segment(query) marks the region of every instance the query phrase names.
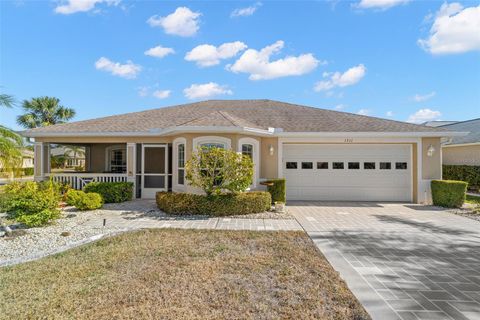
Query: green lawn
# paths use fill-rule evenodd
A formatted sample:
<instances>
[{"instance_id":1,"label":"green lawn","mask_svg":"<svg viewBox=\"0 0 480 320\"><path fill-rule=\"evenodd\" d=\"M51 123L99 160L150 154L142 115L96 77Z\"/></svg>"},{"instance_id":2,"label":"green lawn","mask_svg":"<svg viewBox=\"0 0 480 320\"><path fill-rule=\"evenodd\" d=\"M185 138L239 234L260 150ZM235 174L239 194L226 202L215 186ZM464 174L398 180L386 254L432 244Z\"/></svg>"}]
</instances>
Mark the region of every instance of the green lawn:
<instances>
[{"instance_id":1,"label":"green lawn","mask_svg":"<svg viewBox=\"0 0 480 320\"><path fill-rule=\"evenodd\" d=\"M309 238L303 232L270 232L173 230L145 230L122 234L36 261L0 269L0 319L44 318L49 319L142 319L147 318L170 319L336 319L371 319L366 312Z\"/></svg>"},{"instance_id":2,"label":"green lawn","mask_svg":"<svg viewBox=\"0 0 480 320\"><path fill-rule=\"evenodd\" d=\"M478 196L466 195L466 202L472 204L479 205L480 207L480 196Z\"/></svg>"}]
</instances>

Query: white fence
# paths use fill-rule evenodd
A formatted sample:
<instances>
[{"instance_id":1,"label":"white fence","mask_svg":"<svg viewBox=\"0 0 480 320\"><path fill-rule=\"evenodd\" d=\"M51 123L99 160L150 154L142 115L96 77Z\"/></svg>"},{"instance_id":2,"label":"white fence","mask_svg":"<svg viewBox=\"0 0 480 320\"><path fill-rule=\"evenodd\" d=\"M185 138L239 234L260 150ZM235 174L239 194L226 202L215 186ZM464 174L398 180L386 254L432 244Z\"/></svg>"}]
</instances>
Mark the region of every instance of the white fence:
<instances>
[{"instance_id":1,"label":"white fence","mask_svg":"<svg viewBox=\"0 0 480 320\"><path fill-rule=\"evenodd\" d=\"M78 190L82 190L88 183L93 182L127 182L127 174L114 174L92 173L54 173L47 176L53 179L53 181L63 184L68 184L74 189Z\"/></svg>"}]
</instances>

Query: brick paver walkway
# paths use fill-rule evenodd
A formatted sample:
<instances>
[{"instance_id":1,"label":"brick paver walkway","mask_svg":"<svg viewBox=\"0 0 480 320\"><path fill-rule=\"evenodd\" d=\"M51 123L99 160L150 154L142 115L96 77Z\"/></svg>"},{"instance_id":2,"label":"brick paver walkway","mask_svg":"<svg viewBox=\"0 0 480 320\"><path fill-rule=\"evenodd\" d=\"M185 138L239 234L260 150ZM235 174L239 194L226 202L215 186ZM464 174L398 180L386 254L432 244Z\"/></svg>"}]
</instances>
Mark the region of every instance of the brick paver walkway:
<instances>
[{"instance_id":1,"label":"brick paver walkway","mask_svg":"<svg viewBox=\"0 0 480 320\"><path fill-rule=\"evenodd\" d=\"M197 216L180 217L176 216L168 216L157 209L153 200L137 200L121 204L112 204L106 205L97 216L86 221L83 225L96 226L103 226L103 220L106 219L106 225L118 228L130 229L151 228L170 228L193 229L210 229L233 230L274 231L299 231L303 230L299 223L294 219L262 219L240 218L216 218Z\"/></svg>"},{"instance_id":2,"label":"brick paver walkway","mask_svg":"<svg viewBox=\"0 0 480 320\"><path fill-rule=\"evenodd\" d=\"M480 223L476 221L430 207L401 204L305 202L289 202L289 212L294 215L329 261L340 274L374 319L480 319Z\"/></svg>"}]
</instances>

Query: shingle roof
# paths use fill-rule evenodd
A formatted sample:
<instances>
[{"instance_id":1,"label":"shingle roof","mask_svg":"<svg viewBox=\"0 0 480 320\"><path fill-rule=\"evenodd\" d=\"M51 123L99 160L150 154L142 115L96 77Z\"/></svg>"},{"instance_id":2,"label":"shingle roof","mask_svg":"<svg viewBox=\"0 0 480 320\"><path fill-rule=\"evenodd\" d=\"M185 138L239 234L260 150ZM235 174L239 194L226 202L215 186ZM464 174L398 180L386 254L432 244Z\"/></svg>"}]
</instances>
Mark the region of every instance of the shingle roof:
<instances>
[{"instance_id":1,"label":"shingle roof","mask_svg":"<svg viewBox=\"0 0 480 320\"><path fill-rule=\"evenodd\" d=\"M470 132L466 136L456 137L453 138L444 144L449 145L455 144L480 143L480 118L474 119L455 123L441 126L441 128L448 129L449 131Z\"/></svg>"},{"instance_id":2,"label":"shingle roof","mask_svg":"<svg viewBox=\"0 0 480 320\"><path fill-rule=\"evenodd\" d=\"M185 126L219 126L246 127L262 129L275 128L281 128L285 132L426 132L445 131L440 129L396 121L348 113L317 108L270 100L210 100L205 101L124 114L33 129L26 132L27 137L31 132L37 135L44 133L107 133L126 132L137 133L154 131L172 127Z\"/></svg>"}]
</instances>

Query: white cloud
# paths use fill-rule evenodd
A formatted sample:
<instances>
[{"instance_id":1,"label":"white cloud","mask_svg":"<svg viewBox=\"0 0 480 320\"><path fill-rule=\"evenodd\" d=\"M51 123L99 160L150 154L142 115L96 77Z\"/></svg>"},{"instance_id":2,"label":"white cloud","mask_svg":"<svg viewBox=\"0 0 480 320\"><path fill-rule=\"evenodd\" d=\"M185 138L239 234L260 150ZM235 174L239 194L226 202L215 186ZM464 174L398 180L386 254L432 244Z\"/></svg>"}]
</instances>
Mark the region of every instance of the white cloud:
<instances>
[{"instance_id":1,"label":"white cloud","mask_svg":"<svg viewBox=\"0 0 480 320\"><path fill-rule=\"evenodd\" d=\"M170 54L174 54L175 53L174 49L165 47L163 47L161 45L151 48L144 52L145 55L160 58L162 58Z\"/></svg>"},{"instance_id":2,"label":"white cloud","mask_svg":"<svg viewBox=\"0 0 480 320\"><path fill-rule=\"evenodd\" d=\"M342 110L346 108L346 105L342 104L339 104L335 106L335 109L338 110Z\"/></svg>"},{"instance_id":3,"label":"white cloud","mask_svg":"<svg viewBox=\"0 0 480 320\"><path fill-rule=\"evenodd\" d=\"M393 117L394 115L393 111L387 111L386 114L387 117Z\"/></svg>"},{"instance_id":4,"label":"white cloud","mask_svg":"<svg viewBox=\"0 0 480 320\"><path fill-rule=\"evenodd\" d=\"M336 87L344 87L352 85L357 83L364 77L366 72L366 68L362 63L356 66L349 69L343 73L338 72L332 73L324 72L323 75L324 78L328 78L330 79L317 82L314 87L314 91L325 91L330 90Z\"/></svg>"},{"instance_id":5,"label":"white cloud","mask_svg":"<svg viewBox=\"0 0 480 320\"><path fill-rule=\"evenodd\" d=\"M413 98L414 101L418 102L422 102L430 99L436 95L436 93L435 91L429 92L431 93L420 95L422 94L416 94Z\"/></svg>"},{"instance_id":6,"label":"white cloud","mask_svg":"<svg viewBox=\"0 0 480 320\"><path fill-rule=\"evenodd\" d=\"M449 54L462 53L470 51L480 51L480 5L476 7L463 8L462 4L456 3L444 3L436 14L434 21L429 33L429 37L425 39L419 39L418 44L425 50L433 54Z\"/></svg>"},{"instance_id":7,"label":"white cloud","mask_svg":"<svg viewBox=\"0 0 480 320\"><path fill-rule=\"evenodd\" d=\"M95 8L96 4L103 3L110 5L118 5L120 2L120 0L69 0L60 2L55 8L54 11L60 14L66 14L66 15L75 13L80 12L87 12Z\"/></svg>"},{"instance_id":8,"label":"white cloud","mask_svg":"<svg viewBox=\"0 0 480 320\"><path fill-rule=\"evenodd\" d=\"M226 59L231 58L235 56L240 52L247 48L247 45L239 41L234 41L236 42L225 43L217 47L207 44L200 45L194 48L189 52L185 55L185 60L190 61L194 61L198 66L202 67L206 67L213 66L219 64L221 59Z\"/></svg>"},{"instance_id":9,"label":"white cloud","mask_svg":"<svg viewBox=\"0 0 480 320\"><path fill-rule=\"evenodd\" d=\"M171 90L157 90L153 92L153 96L159 99L164 99L169 97L171 93Z\"/></svg>"},{"instance_id":10,"label":"white cloud","mask_svg":"<svg viewBox=\"0 0 480 320\"><path fill-rule=\"evenodd\" d=\"M200 27L199 26L201 13L192 11L186 7L178 7L175 11L169 15L164 17L160 17L157 15L150 17L147 21L148 24L153 27L160 27L164 29L165 33L179 36L186 37L192 36L196 34Z\"/></svg>"},{"instance_id":11,"label":"white cloud","mask_svg":"<svg viewBox=\"0 0 480 320\"><path fill-rule=\"evenodd\" d=\"M245 8L238 8L233 11L232 10L231 17L250 16L254 14L255 12L262 4L261 2L258 2L253 5Z\"/></svg>"},{"instance_id":12,"label":"white cloud","mask_svg":"<svg viewBox=\"0 0 480 320\"><path fill-rule=\"evenodd\" d=\"M222 86L213 82L202 84L193 84L189 87L184 89L183 91L185 95L188 99L200 99L207 98L220 95L231 95L234 93L225 86Z\"/></svg>"},{"instance_id":13,"label":"white cloud","mask_svg":"<svg viewBox=\"0 0 480 320\"><path fill-rule=\"evenodd\" d=\"M144 86L143 87L139 87L138 90L138 94L140 97L144 97L148 96L149 90L149 88Z\"/></svg>"},{"instance_id":14,"label":"white cloud","mask_svg":"<svg viewBox=\"0 0 480 320\"><path fill-rule=\"evenodd\" d=\"M441 115L440 111L436 111L426 108L425 109L421 109L408 117L407 122L416 123L421 123L429 121L437 120Z\"/></svg>"},{"instance_id":15,"label":"white cloud","mask_svg":"<svg viewBox=\"0 0 480 320\"><path fill-rule=\"evenodd\" d=\"M250 73L249 80L265 80L289 76L299 76L311 72L319 65L320 61L318 60L310 53L297 56L288 56L284 58L273 61L270 61L270 57L274 54L279 52L284 46L284 41L277 41L277 42L258 51L254 49L247 49L234 64L227 66L227 70L237 73Z\"/></svg>"},{"instance_id":16,"label":"white cloud","mask_svg":"<svg viewBox=\"0 0 480 320\"><path fill-rule=\"evenodd\" d=\"M371 110L367 109L361 109L356 113L360 115L365 115L365 116L370 114Z\"/></svg>"},{"instance_id":17,"label":"white cloud","mask_svg":"<svg viewBox=\"0 0 480 320\"><path fill-rule=\"evenodd\" d=\"M411 0L361 0L358 4L354 5L358 8L365 9L375 9L386 10L390 8L398 5L402 5L407 3Z\"/></svg>"},{"instance_id":18,"label":"white cloud","mask_svg":"<svg viewBox=\"0 0 480 320\"><path fill-rule=\"evenodd\" d=\"M96 69L104 71L109 72L114 75L129 79L132 79L136 77L138 73L142 70L142 67L133 63L132 61L128 61L124 64L117 63L119 62L114 62L104 57L102 57L96 61L95 65Z\"/></svg>"}]
</instances>

